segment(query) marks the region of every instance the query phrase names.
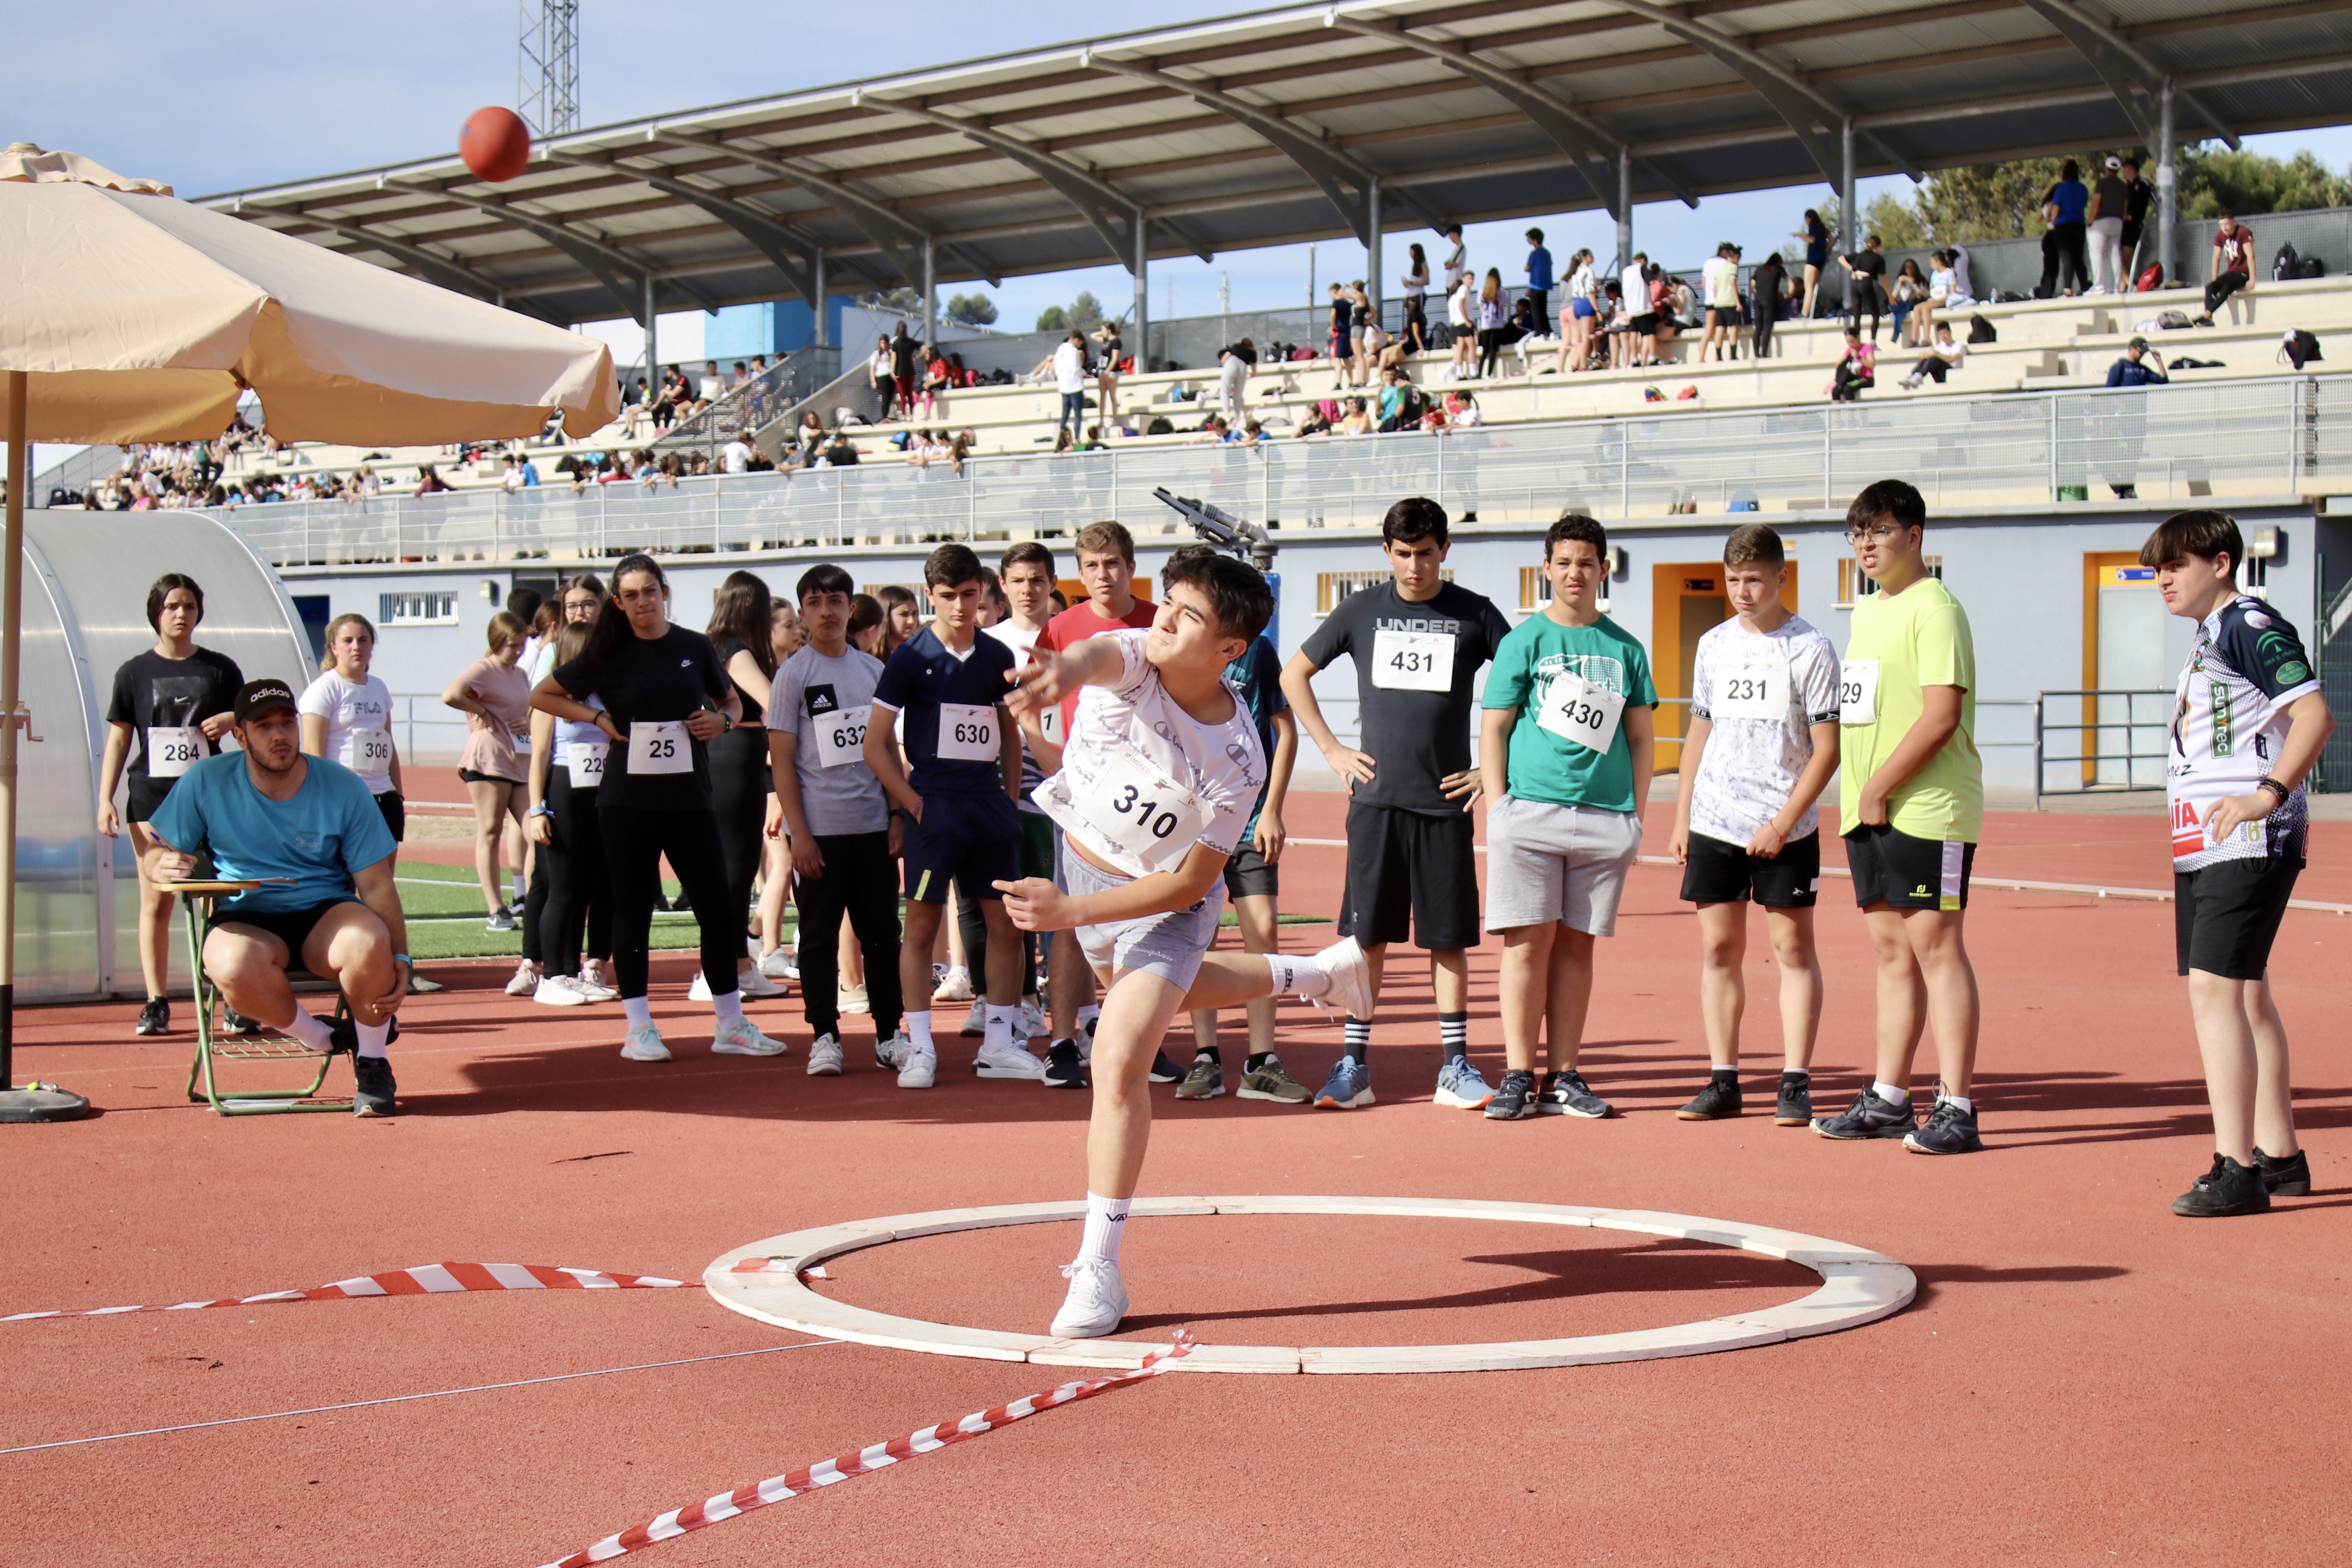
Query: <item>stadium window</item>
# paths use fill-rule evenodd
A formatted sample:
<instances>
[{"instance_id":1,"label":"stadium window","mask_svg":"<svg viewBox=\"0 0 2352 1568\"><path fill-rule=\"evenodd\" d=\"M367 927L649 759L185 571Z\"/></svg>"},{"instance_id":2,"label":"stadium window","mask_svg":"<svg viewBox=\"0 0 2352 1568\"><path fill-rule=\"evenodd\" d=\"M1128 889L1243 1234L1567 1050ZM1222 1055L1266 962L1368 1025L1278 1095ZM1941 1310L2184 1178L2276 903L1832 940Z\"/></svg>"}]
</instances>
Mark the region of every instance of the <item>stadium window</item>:
<instances>
[{"instance_id":1,"label":"stadium window","mask_svg":"<svg viewBox=\"0 0 2352 1568\"><path fill-rule=\"evenodd\" d=\"M1391 574L1385 569L1370 571L1318 573L1317 580L1317 618L1328 616L1339 602L1356 592L1391 581ZM1451 584L1455 578L1455 573L1449 569L1442 573L1442 581Z\"/></svg>"},{"instance_id":2,"label":"stadium window","mask_svg":"<svg viewBox=\"0 0 2352 1568\"><path fill-rule=\"evenodd\" d=\"M452 625L457 622L456 592L424 592L420 593L383 593L380 595L378 624L384 626L400 626Z\"/></svg>"},{"instance_id":3,"label":"stadium window","mask_svg":"<svg viewBox=\"0 0 2352 1568\"><path fill-rule=\"evenodd\" d=\"M1847 556L1839 561L1838 592L1834 608L1852 609L1859 597L1867 596L1878 591L1877 584L1863 574L1854 557ZM1943 575L1943 562L1939 553L1921 557L1928 575L1939 581Z\"/></svg>"}]
</instances>

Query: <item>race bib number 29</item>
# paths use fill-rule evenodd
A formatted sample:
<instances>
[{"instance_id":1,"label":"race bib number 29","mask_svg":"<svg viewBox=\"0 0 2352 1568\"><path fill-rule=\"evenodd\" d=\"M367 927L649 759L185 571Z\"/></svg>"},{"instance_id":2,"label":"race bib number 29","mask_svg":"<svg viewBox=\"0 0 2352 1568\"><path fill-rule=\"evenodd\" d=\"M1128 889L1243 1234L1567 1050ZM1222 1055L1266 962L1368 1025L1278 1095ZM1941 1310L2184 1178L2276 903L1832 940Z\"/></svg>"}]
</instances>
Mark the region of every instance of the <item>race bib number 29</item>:
<instances>
[{"instance_id":1,"label":"race bib number 29","mask_svg":"<svg viewBox=\"0 0 2352 1568\"><path fill-rule=\"evenodd\" d=\"M1840 722L1849 726L1874 725L1877 721L1880 662L1874 659L1848 659L1842 663L1840 684Z\"/></svg>"}]
</instances>

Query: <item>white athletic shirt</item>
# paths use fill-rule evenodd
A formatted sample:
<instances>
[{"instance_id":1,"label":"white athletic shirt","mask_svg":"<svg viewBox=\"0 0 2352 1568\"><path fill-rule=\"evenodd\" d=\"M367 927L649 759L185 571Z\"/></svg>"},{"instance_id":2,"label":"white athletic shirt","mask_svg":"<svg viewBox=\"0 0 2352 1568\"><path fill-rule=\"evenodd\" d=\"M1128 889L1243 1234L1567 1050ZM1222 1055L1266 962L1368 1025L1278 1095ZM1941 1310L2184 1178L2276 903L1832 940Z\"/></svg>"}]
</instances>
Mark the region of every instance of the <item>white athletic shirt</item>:
<instances>
[{"instance_id":1,"label":"white athletic shirt","mask_svg":"<svg viewBox=\"0 0 2352 1568\"><path fill-rule=\"evenodd\" d=\"M1768 635L1745 630L1736 617L1712 627L1699 638L1694 662L1691 715L1712 722L1694 785L1690 819L1692 832L1745 847L1758 829L1785 806L1813 752L1811 725L1838 723L1840 658L1828 637L1803 619L1793 616ZM1818 805L1807 809L1788 836L1794 841L1818 831ZM1778 710L1771 718L1760 715L1766 705Z\"/></svg>"},{"instance_id":2,"label":"white athletic shirt","mask_svg":"<svg viewBox=\"0 0 2352 1568\"><path fill-rule=\"evenodd\" d=\"M1013 648L1016 671L1025 671L1029 663L1029 655L1044 627L1024 629L1009 618L993 626L982 628L983 633ZM1036 787L1043 783L1045 775L1024 736L1023 742L1022 784L1019 810L1034 814L1039 810L1033 798Z\"/></svg>"},{"instance_id":3,"label":"white athletic shirt","mask_svg":"<svg viewBox=\"0 0 2352 1568\"><path fill-rule=\"evenodd\" d=\"M1085 389L1084 355L1080 348L1066 340L1054 353L1054 362L1057 388L1063 395L1081 392Z\"/></svg>"},{"instance_id":4,"label":"white athletic shirt","mask_svg":"<svg viewBox=\"0 0 2352 1568\"><path fill-rule=\"evenodd\" d=\"M1114 685L1087 685L1078 700L1060 770L1035 792L1038 805L1104 863L1133 877L1174 868L1173 863L1155 868L1110 841L1078 806L1077 796L1098 789L1107 769L1130 751L1176 784L1189 788L1208 811L1208 821L1197 841L1227 857L1235 852L1266 777L1266 763L1249 707L1231 680L1223 682L1234 706L1230 718L1218 723L1199 723L1168 695L1145 652L1150 628L1129 628L1099 635L1118 647L1122 666Z\"/></svg>"},{"instance_id":5,"label":"white athletic shirt","mask_svg":"<svg viewBox=\"0 0 2352 1568\"><path fill-rule=\"evenodd\" d=\"M381 795L394 790L390 771L390 694L384 682L371 674L362 683L353 683L331 668L312 680L297 701L299 713L321 717L327 721L323 755L357 773L372 795Z\"/></svg>"},{"instance_id":6,"label":"white athletic shirt","mask_svg":"<svg viewBox=\"0 0 2352 1568\"><path fill-rule=\"evenodd\" d=\"M2223 796L2250 794L2275 764L2291 724L2285 709L2320 686L2295 628L2262 601L2239 595L2199 625L2191 652L2180 678L2167 773L2176 872L2186 872L2233 858L2284 858L2301 861L2305 854L2307 815L2305 789L2298 787L2265 818L2242 826L2225 844L2213 844L2205 822Z\"/></svg>"},{"instance_id":7,"label":"white athletic shirt","mask_svg":"<svg viewBox=\"0 0 2352 1568\"><path fill-rule=\"evenodd\" d=\"M1567 284L1567 297L1570 300L1589 300L1598 289L1594 270L1588 261L1579 265L1570 275Z\"/></svg>"}]
</instances>

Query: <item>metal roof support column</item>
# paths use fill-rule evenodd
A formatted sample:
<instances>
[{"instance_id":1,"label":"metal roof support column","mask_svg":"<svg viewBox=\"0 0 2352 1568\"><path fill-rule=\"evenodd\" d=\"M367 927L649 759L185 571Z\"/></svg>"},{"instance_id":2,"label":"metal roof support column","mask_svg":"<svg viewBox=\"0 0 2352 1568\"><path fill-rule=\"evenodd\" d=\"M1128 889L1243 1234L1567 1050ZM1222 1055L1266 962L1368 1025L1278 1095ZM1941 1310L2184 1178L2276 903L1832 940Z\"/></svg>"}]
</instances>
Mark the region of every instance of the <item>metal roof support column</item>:
<instances>
[{"instance_id":1,"label":"metal roof support column","mask_svg":"<svg viewBox=\"0 0 2352 1568\"><path fill-rule=\"evenodd\" d=\"M1631 262L1633 247L1632 186L1632 156L1630 146L1622 143L1618 148L1617 165L1618 201L1617 213L1617 255L1612 270L1621 274ZM1626 301L1628 310L1635 309L1633 302Z\"/></svg>"},{"instance_id":2,"label":"metal roof support column","mask_svg":"<svg viewBox=\"0 0 2352 1568\"><path fill-rule=\"evenodd\" d=\"M1139 205L1132 216L1133 259L1133 318L1135 363L1139 373L1148 371L1150 365L1148 308L1149 283L1148 279L1148 222L1143 209Z\"/></svg>"},{"instance_id":3,"label":"metal roof support column","mask_svg":"<svg viewBox=\"0 0 2352 1568\"><path fill-rule=\"evenodd\" d=\"M1365 191L1368 264L1367 290L1373 321L1381 323L1382 291L1381 188L1378 175L1369 179Z\"/></svg>"},{"instance_id":4,"label":"metal roof support column","mask_svg":"<svg viewBox=\"0 0 2352 1568\"><path fill-rule=\"evenodd\" d=\"M2168 75L2161 80L2158 95L2158 145L2156 149L2156 196L2158 207L2158 262L2162 266L2165 284L2171 287L2179 281L2176 262L2177 216L2177 177L2173 80Z\"/></svg>"},{"instance_id":5,"label":"metal roof support column","mask_svg":"<svg viewBox=\"0 0 2352 1568\"><path fill-rule=\"evenodd\" d=\"M826 257L820 247L813 256L813 273L814 296L813 330L809 343L813 346L822 347L829 345L828 306L829 296Z\"/></svg>"},{"instance_id":6,"label":"metal roof support column","mask_svg":"<svg viewBox=\"0 0 2352 1568\"><path fill-rule=\"evenodd\" d=\"M650 412L653 401L657 395L660 384L657 353L657 318L656 312L656 281L649 269L644 279L645 345L645 362L646 369L646 409Z\"/></svg>"},{"instance_id":7,"label":"metal roof support column","mask_svg":"<svg viewBox=\"0 0 2352 1568\"><path fill-rule=\"evenodd\" d=\"M1843 249L1848 254L1857 253L1862 249L1859 215L1855 209L1855 167L1853 122L1850 114L1840 121L1841 155L1839 195Z\"/></svg>"},{"instance_id":8,"label":"metal roof support column","mask_svg":"<svg viewBox=\"0 0 2352 1568\"><path fill-rule=\"evenodd\" d=\"M932 240L927 235L922 244L923 329L925 344L937 344L937 304L935 249Z\"/></svg>"}]
</instances>

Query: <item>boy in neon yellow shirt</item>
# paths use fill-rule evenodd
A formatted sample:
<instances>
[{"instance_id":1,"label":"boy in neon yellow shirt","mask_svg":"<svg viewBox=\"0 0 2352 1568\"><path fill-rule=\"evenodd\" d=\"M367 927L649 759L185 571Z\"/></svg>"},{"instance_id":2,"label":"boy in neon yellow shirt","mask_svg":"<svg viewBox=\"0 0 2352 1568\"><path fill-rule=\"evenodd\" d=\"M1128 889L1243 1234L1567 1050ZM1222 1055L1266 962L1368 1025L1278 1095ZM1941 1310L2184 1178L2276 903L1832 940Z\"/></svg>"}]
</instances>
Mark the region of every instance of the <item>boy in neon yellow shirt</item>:
<instances>
[{"instance_id":1,"label":"boy in neon yellow shirt","mask_svg":"<svg viewBox=\"0 0 2352 1568\"><path fill-rule=\"evenodd\" d=\"M1978 991L1962 937L1968 888L1983 815L1982 763L1973 740L1976 677L1971 633L1965 612L1921 557L1925 501L1911 485L1891 479L1865 488L1849 508L1847 539L1877 591L1855 604L1841 674L1841 832L1878 964L1877 1079L1845 1113L1814 1121L1814 1131L1832 1139L1900 1138L1912 1152L1940 1155L1982 1149L1970 1089L1979 1020ZM1924 1022L1933 1021L1943 1074L1935 1107L1924 1128L1916 1123L1907 1085Z\"/></svg>"}]
</instances>

